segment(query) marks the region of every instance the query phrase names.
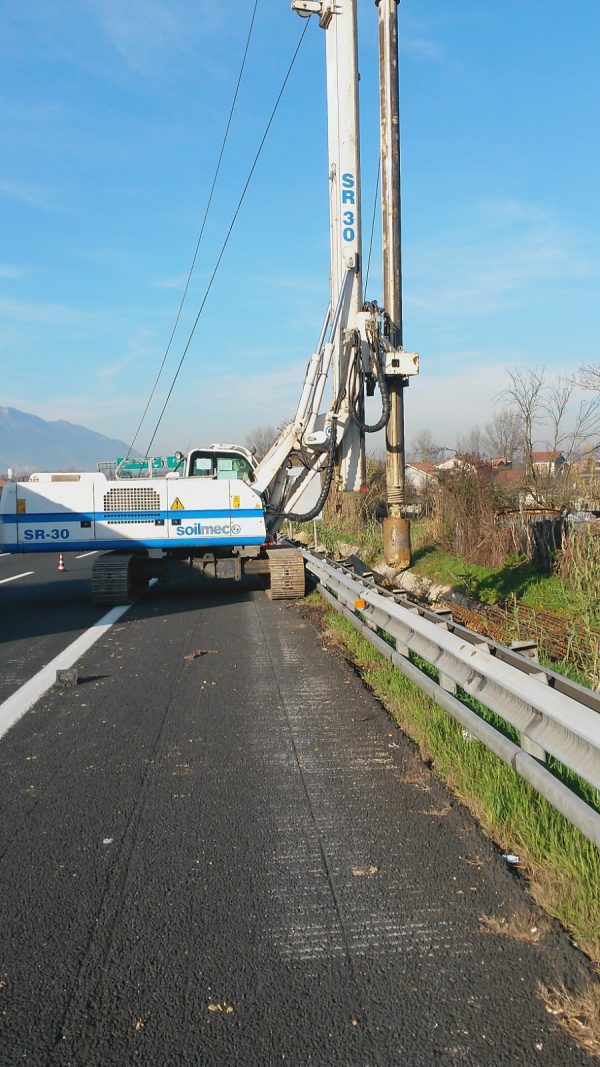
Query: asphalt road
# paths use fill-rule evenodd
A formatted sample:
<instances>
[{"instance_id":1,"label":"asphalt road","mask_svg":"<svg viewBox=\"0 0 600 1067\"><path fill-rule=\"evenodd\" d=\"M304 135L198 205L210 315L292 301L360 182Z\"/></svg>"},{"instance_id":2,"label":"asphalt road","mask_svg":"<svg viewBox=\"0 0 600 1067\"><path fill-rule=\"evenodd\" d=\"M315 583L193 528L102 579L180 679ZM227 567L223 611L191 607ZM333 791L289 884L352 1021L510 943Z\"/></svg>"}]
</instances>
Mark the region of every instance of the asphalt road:
<instances>
[{"instance_id":1,"label":"asphalt road","mask_svg":"<svg viewBox=\"0 0 600 1067\"><path fill-rule=\"evenodd\" d=\"M92 605L90 592L91 568L97 553L65 553L65 572L57 572L58 552L23 555L0 554L0 704L104 614L106 609Z\"/></svg>"},{"instance_id":2,"label":"asphalt road","mask_svg":"<svg viewBox=\"0 0 600 1067\"><path fill-rule=\"evenodd\" d=\"M432 777L351 668L323 640L297 605L272 604L258 586L200 592L156 587L86 654L80 666L83 681L75 689L53 689L0 741L0 1065L51 1067L117 1067L136 1062L150 1067L320 1065L586 1065L591 1061L556 1026L537 993L537 981L581 982L587 972L580 956L555 925L537 946L480 931L481 915L508 917L530 908L519 880L466 813Z\"/></svg>"}]
</instances>

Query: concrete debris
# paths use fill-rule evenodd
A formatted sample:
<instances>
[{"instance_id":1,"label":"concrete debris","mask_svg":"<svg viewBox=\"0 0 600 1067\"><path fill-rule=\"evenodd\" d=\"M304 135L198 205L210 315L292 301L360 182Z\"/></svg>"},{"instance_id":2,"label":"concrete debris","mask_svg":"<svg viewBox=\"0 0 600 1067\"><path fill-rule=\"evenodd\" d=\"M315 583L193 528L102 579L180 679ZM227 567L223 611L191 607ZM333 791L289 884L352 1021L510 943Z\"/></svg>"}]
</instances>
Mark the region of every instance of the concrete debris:
<instances>
[{"instance_id":1,"label":"concrete debris","mask_svg":"<svg viewBox=\"0 0 600 1067\"><path fill-rule=\"evenodd\" d=\"M515 854L505 853L507 854L502 854L502 858L510 865L517 866L520 862L520 857Z\"/></svg>"}]
</instances>

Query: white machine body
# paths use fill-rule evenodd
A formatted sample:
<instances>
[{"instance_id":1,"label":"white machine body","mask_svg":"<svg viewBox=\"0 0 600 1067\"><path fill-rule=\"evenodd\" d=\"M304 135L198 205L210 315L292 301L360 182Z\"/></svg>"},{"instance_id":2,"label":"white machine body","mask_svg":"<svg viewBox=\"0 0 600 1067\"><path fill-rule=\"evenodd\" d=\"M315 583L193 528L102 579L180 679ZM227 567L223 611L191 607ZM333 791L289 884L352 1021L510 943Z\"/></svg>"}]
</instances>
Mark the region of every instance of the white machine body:
<instances>
[{"instance_id":1,"label":"white machine body","mask_svg":"<svg viewBox=\"0 0 600 1067\"><path fill-rule=\"evenodd\" d=\"M253 465L248 451L234 446L213 446L191 451L187 457L185 477L174 474L159 478L109 480L103 473L45 473L32 475L28 482L6 484L0 503L0 543L5 551L16 552L135 549L180 550L261 546L266 540L265 516L261 498L248 482L253 476Z\"/></svg>"}]
</instances>

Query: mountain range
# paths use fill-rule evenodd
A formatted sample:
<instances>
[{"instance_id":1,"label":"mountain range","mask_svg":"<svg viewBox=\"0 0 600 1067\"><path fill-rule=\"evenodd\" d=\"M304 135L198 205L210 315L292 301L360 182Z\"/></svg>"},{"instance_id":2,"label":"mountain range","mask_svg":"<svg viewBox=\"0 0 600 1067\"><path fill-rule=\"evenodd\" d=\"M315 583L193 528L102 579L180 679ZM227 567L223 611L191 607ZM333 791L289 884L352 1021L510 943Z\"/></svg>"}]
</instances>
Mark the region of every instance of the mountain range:
<instances>
[{"instance_id":1,"label":"mountain range","mask_svg":"<svg viewBox=\"0 0 600 1067\"><path fill-rule=\"evenodd\" d=\"M9 407L0 407L0 475L6 475L8 468L13 468L16 475L27 473L33 470L50 471L85 470L96 471L98 461L110 461L127 454L128 444L63 420L47 421L37 416Z\"/></svg>"}]
</instances>

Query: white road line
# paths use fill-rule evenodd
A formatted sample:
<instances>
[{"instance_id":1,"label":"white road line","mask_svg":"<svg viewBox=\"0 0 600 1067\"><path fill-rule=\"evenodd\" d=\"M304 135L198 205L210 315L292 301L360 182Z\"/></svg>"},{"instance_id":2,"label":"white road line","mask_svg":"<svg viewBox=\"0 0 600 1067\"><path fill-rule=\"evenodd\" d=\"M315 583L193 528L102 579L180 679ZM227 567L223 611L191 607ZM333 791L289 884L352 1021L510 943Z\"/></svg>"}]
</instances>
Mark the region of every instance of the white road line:
<instances>
[{"instance_id":1,"label":"white road line","mask_svg":"<svg viewBox=\"0 0 600 1067\"><path fill-rule=\"evenodd\" d=\"M18 579L27 576L34 574L36 572L30 571L29 572L25 572L0 580L0 584L4 584Z\"/></svg>"},{"instance_id":2,"label":"white road line","mask_svg":"<svg viewBox=\"0 0 600 1067\"><path fill-rule=\"evenodd\" d=\"M0 553L0 558L6 556L10 555L10 553Z\"/></svg>"},{"instance_id":3,"label":"white road line","mask_svg":"<svg viewBox=\"0 0 600 1067\"><path fill-rule=\"evenodd\" d=\"M77 559L82 559L97 553L100 550L93 550L82 554L75 557Z\"/></svg>"},{"instance_id":4,"label":"white road line","mask_svg":"<svg viewBox=\"0 0 600 1067\"><path fill-rule=\"evenodd\" d=\"M0 738L16 723L55 682L57 670L70 668L98 640L119 620L132 605L132 603L114 607L27 682L0 705ZM149 587L153 586L157 580L153 578L149 583Z\"/></svg>"}]
</instances>

